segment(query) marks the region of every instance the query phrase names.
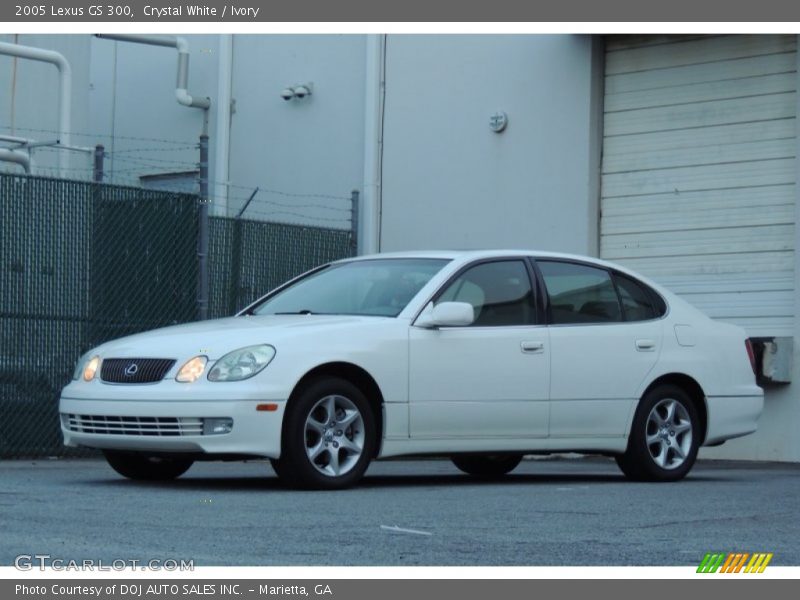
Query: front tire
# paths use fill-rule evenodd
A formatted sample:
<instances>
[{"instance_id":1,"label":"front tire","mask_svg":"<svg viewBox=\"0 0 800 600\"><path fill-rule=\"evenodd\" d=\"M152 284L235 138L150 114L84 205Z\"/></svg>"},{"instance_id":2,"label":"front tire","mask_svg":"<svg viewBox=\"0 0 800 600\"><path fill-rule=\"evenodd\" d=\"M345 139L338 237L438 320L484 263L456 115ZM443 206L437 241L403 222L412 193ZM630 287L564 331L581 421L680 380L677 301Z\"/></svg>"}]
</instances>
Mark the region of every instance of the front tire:
<instances>
[{"instance_id":1,"label":"front tire","mask_svg":"<svg viewBox=\"0 0 800 600\"><path fill-rule=\"evenodd\" d=\"M487 479L502 477L518 466L522 459L522 455L461 455L452 457L452 461L457 468L466 473L475 477Z\"/></svg>"},{"instance_id":2,"label":"front tire","mask_svg":"<svg viewBox=\"0 0 800 600\"><path fill-rule=\"evenodd\" d=\"M308 489L342 489L353 485L362 477L375 453L377 441L375 419L371 405L361 390L347 380L331 377L315 380L301 391L288 405L283 428L281 459L272 461L273 467L281 480L293 487Z\"/></svg>"},{"instance_id":3,"label":"front tire","mask_svg":"<svg viewBox=\"0 0 800 600\"><path fill-rule=\"evenodd\" d=\"M639 481L652 481L657 482L676 481L685 477L691 469L696 459L701 435L697 410L689 395L680 387L673 385L663 385L653 389L642 398L636 411L626 453L615 458L619 467L628 478Z\"/></svg>"},{"instance_id":4,"label":"front tire","mask_svg":"<svg viewBox=\"0 0 800 600\"><path fill-rule=\"evenodd\" d=\"M192 460L177 458L167 458L135 453L127 453L108 450L104 450L103 453L108 463L116 472L125 477L133 480L150 481L163 481L175 479L185 473L193 464Z\"/></svg>"}]
</instances>

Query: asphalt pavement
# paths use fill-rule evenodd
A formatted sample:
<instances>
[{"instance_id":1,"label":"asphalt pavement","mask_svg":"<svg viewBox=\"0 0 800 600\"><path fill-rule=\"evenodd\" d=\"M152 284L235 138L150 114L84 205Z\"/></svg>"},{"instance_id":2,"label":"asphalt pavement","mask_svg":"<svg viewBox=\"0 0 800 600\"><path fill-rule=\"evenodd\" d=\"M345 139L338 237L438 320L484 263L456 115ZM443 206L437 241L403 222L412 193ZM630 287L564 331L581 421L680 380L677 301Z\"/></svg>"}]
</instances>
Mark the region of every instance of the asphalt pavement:
<instances>
[{"instance_id":1,"label":"asphalt pavement","mask_svg":"<svg viewBox=\"0 0 800 600\"><path fill-rule=\"evenodd\" d=\"M11 565L20 554L47 554L63 560L192 560L199 565L697 565L706 552L773 552L772 565L800 565L800 464L700 461L686 480L672 484L631 483L624 479L612 460L601 458L572 459L527 460L502 481L484 482L470 479L445 460L390 461L373 464L359 487L339 492L301 492L283 488L266 462L198 463L182 478L168 483L140 483L122 479L101 460L24 460L0 462L0 565Z\"/></svg>"}]
</instances>

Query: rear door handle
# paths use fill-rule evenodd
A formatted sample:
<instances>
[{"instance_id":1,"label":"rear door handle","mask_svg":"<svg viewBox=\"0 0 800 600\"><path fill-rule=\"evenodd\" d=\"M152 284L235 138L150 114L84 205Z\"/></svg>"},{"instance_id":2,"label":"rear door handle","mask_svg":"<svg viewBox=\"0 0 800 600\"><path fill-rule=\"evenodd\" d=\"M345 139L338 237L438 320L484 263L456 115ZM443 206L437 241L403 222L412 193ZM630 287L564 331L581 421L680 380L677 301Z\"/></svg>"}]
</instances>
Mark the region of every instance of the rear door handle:
<instances>
[{"instance_id":1,"label":"rear door handle","mask_svg":"<svg viewBox=\"0 0 800 600\"><path fill-rule=\"evenodd\" d=\"M655 349L656 345L655 341L651 339L637 339L636 342L636 347L638 351L652 351Z\"/></svg>"},{"instance_id":2,"label":"rear door handle","mask_svg":"<svg viewBox=\"0 0 800 600\"><path fill-rule=\"evenodd\" d=\"M537 341L522 341L521 344L521 351L524 353L540 353L544 351L544 343Z\"/></svg>"}]
</instances>

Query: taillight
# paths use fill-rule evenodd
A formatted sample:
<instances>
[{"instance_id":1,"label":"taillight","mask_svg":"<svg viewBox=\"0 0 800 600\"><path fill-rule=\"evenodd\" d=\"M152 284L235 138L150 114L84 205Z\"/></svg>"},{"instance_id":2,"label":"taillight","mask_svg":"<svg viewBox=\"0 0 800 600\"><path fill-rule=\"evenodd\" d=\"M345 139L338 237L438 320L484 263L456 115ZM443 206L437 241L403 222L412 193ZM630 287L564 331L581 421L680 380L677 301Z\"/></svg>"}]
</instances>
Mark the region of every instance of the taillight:
<instances>
[{"instance_id":1,"label":"taillight","mask_svg":"<svg viewBox=\"0 0 800 600\"><path fill-rule=\"evenodd\" d=\"M748 337L745 341L746 350L754 375L757 375L757 372L755 356L751 341Z\"/></svg>"}]
</instances>

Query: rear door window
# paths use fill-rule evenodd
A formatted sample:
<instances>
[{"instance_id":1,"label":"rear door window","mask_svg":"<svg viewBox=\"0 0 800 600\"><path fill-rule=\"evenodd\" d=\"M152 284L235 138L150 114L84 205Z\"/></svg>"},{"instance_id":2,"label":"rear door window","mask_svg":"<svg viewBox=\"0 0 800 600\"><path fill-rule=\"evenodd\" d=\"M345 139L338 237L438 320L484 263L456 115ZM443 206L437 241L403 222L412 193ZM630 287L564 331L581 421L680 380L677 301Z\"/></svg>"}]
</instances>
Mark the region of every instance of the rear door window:
<instances>
[{"instance_id":1,"label":"rear door window","mask_svg":"<svg viewBox=\"0 0 800 600\"><path fill-rule=\"evenodd\" d=\"M551 323L556 324L607 323L619 322L623 320L623 315L618 297L610 275L605 269L575 263L556 261L537 260L537 264L545 282L550 301Z\"/></svg>"}]
</instances>

